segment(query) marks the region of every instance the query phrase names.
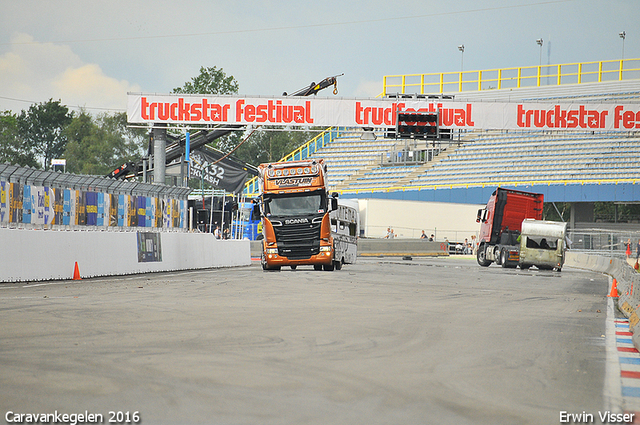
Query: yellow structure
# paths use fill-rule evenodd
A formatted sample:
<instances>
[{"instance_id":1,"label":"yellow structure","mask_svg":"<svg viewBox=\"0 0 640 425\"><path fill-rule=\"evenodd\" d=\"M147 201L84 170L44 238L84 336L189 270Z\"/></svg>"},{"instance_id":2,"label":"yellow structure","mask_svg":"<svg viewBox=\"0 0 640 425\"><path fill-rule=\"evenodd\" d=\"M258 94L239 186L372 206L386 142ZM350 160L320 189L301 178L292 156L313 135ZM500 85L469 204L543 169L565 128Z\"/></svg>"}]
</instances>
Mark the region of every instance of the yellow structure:
<instances>
[{"instance_id":1,"label":"yellow structure","mask_svg":"<svg viewBox=\"0 0 640 425\"><path fill-rule=\"evenodd\" d=\"M568 84L578 84L611 81L620 81L640 78L640 59L615 60L521 67L455 72L395 75L388 75L383 77L383 95L398 93L407 94L430 94L453 93L467 91L475 91L543 86L558 86Z\"/></svg>"}]
</instances>

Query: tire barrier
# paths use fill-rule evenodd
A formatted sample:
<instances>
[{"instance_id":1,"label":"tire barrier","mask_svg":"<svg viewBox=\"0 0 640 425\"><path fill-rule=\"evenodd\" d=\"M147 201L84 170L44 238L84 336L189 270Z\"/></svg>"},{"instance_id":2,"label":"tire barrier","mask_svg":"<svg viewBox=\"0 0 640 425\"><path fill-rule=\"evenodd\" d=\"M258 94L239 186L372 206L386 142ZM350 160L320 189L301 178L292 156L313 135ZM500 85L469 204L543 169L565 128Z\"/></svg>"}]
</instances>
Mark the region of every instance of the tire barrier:
<instances>
[{"instance_id":1,"label":"tire barrier","mask_svg":"<svg viewBox=\"0 0 640 425\"><path fill-rule=\"evenodd\" d=\"M617 307L629 320L629 328L632 333L632 340L636 349L640 349L640 312L638 311L640 307L640 275L625 259L614 258L567 251L565 261L565 265L576 268L598 272L610 276L612 283L612 289L609 295L615 295L615 289L617 289Z\"/></svg>"}]
</instances>

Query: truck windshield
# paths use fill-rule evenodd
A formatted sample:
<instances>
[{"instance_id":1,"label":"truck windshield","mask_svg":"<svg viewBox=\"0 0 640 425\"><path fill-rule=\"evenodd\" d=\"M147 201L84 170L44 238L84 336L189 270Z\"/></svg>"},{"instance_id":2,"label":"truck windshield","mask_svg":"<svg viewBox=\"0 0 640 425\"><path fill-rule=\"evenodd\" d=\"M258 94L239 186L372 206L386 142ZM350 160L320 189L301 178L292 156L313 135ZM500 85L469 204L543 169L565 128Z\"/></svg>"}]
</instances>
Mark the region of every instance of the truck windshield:
<instances>
[{"instance_id":1,"label":"truck windshield","mask_svg":"<svg viewBox=\"0 0 640 425\"><path fill-rule=\"evenodd\" d=\"M267 214L271 214L275 216L285 216L308 215L321 213L325 213L325 196L319 191L317 192L307 192L295 194L273 196L268 199L266 203Z\"/></svg>"}]
</instances>

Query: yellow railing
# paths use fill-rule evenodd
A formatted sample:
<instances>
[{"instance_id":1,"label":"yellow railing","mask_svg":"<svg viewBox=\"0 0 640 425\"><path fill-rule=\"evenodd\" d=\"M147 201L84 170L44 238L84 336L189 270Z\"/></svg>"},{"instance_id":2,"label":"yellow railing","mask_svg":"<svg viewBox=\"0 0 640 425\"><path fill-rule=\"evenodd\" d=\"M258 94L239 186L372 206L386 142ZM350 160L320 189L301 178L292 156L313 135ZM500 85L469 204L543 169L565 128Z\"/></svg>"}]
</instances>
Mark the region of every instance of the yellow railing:
<instances>
[{"instance_id":1,"label":"yellow railing","mask_svg":"<svg viewBox=\"0 0 640 425\"><path fill-rule=\"evenodd\" d=\"M283 162L301 160L308 157L319 149L332 141L334 137L338 137L341 128L335 127L329 127L306 143L280 159L276 162ZM258 181L258 177L254 177L245 183L245 195L254 195L258 193L257 185Z\"/></svg>"},{"instance_id":2,"label":"yellow railing","mask_svg":"<svg viewBox=\"0 0 640 425\"><path fill-rule=\"evenodd\" d=\"M344 189L340 190L336 189L332 190L342 194L350 193L355 194L362 194L380 192L412 191L431 190L460 188L481 187L523 186L544 185L561 185L610 184L640 184L640 178L622 178L620 179L587 179L565 180L534 180L512 181L487 182L483 183L461 183L439 184L416 186L403 186L374 188Z\"/></svg>"},{"instance_id":3,"label":"yellow railing","mask_svg":"<svg viewBox=\"0 0 640 425\"><path fill-rule=\"evenodd\" d=\"M434 94L484 90L548 86L557 86L565 84L581 84L586 83L640 79L640 59L616 60L522 67L469 71L419 74L391 75L383 76L383 95L396 93L411 94Z\"/></svg>"}]
</instances>

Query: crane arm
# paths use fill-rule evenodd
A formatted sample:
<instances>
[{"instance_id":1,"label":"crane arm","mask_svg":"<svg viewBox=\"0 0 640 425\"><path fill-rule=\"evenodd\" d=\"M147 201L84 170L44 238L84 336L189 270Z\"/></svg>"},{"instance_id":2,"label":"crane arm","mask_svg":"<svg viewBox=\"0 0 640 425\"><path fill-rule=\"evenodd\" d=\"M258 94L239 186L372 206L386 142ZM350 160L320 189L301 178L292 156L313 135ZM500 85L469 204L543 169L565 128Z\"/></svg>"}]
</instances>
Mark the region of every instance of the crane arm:
<instances>
[{"instance_id":1,"label":"crane arm","mask_svg":"<svg viewBox=\"0 0 640 425\"><path fill-rule=\"evenodd\" d=\"M303 96L316 95L320 91L332 85L335 87L333 93L336 94L338 93L337 88L337 77L344 75L345 74L338 74L340 75L331 76L324 79L318 83L313 82L307 87L305 87L289 95L286 92L282 94L285 96Z\"/></svg>"}]
</instances>

